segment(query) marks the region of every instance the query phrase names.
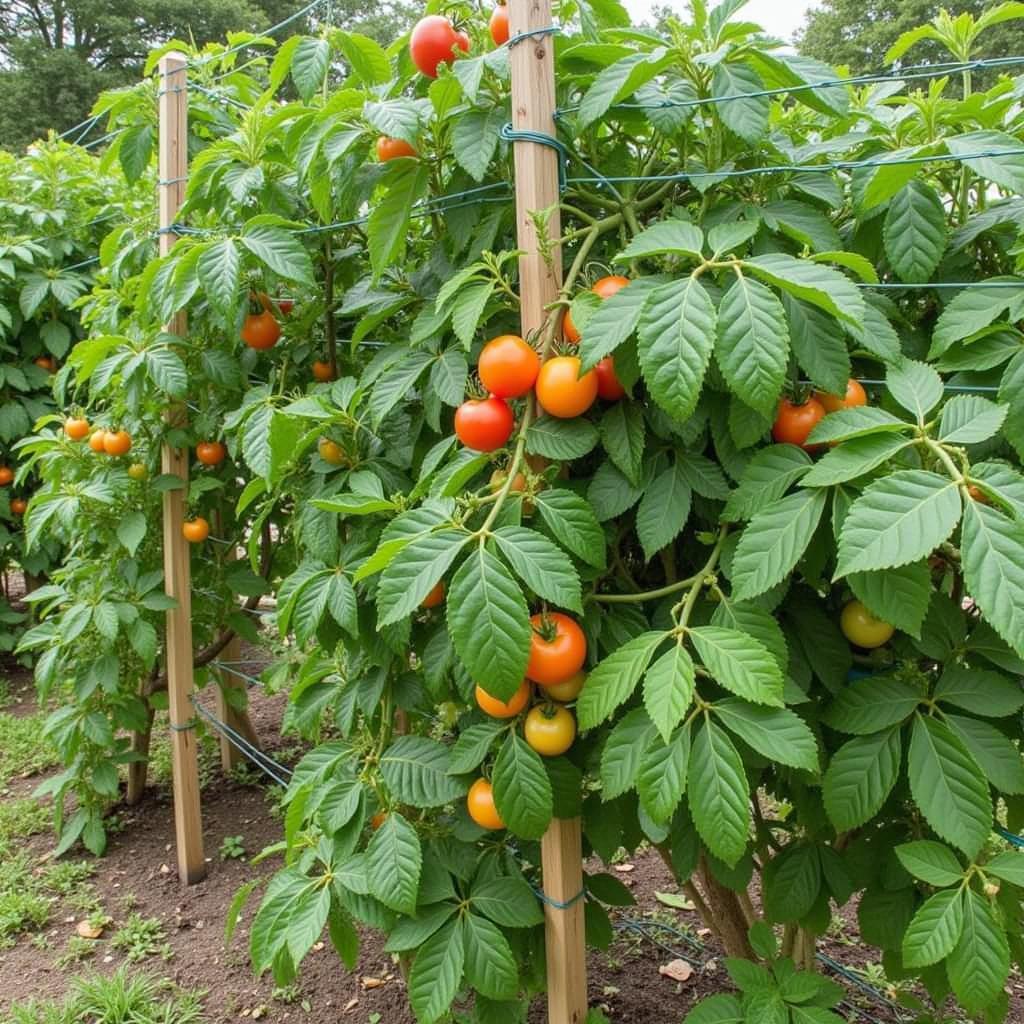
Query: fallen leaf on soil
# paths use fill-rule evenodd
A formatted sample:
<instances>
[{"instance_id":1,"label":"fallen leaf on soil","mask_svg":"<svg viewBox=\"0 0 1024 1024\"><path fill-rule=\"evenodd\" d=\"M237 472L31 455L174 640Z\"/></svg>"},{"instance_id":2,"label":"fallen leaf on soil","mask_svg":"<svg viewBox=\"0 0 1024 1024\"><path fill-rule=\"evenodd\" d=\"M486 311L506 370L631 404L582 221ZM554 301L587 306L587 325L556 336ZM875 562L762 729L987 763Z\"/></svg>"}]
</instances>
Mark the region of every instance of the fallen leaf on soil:
<instances>
[{"instance_id":1,"label":"fallen leaf on soil","mask_svg":"<svg viewBox=\"0 0 1024 1024\"><path fill-rule=\"evenodd\" d=\"M688 911L694 910L694 904L683 894L654 891L655 898L664 905L677 909Z\"/></svg>"},{"instance_id":2,"label":"fallen leaf on soil","mask_svg":"<svg viewBox=\"0 0 1024 1024\"><path fill-rule=\"evenodd\" d=\"M622 873L627 873L632 872L635 868L634 864L629 863L625 863L614 866L616 871Z\"/></svg>"},{"instance_id":3,"label":"fallen leaf on soil","mask_svg":"<svg viewBox=\"0 0 1024 1024\"><path fill-rule=\"evenodd\" d=\"M358 998L352 998L347 1003L344 1008L344 1012L349 1012L357 1006L359 1002Z\"/></svg>"},{"instance_id":4,"label":"fallen leaf on soil","mask_svg":"<svg viewBox=\"0 0 1024 1024\"><path fill-rule=\"evenodd\" d=\"M386 982L384 980L374 977L368 976L362 977L362 984L365 989L371 989L383 986Z\"/></svg>"},{"instance_id":5,"label":"fallen leaf on soil","mask_svg":"<svg viewBox=\"0 0 1024 1024\"><path fill-rule=\"evenodd\" d=\"M94 940L100 938L104 930L103 924L92 924L86 919L79 921L76 927L77 934L84 939Z\"/></svg>"},{"instance_id":6,"label":"fallen leaf on soil","mask_svg":"<svg viewBox=\"0 0 1024 1024\"><path fill-rule=\"evenodd\" d=\"M659 973L678 982L685 982L689 980L693 974L693 967L687 962L681 959L676 959L666 964L659 966Z\"/></svg>"}]
</instances>

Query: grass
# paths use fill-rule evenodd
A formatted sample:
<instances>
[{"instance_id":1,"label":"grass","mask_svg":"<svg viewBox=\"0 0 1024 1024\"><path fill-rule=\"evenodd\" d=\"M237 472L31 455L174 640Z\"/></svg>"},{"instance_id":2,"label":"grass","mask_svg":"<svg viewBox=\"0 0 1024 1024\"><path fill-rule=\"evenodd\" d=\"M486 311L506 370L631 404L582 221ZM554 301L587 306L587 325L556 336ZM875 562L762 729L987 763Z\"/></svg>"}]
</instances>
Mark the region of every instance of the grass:
<instances>
[{"instance_id":1,"label":"grass","mask_svg":"<svg viewBox=\"0 0 1024 1024\"><path fill-rule=\"evenodd\" d=\"M6 798L0 804L0 851L12 842L37 834L49 831L52 826L52 818L50 810L38 801L31 798L14 799Z\"/></svg>"},{"instance_id":2,"label":"grass","mask_svg":"<svg viewBox=\"0 0 1024 1024\"><path fill-rule=\"evenodd\" d=\"M0 859L0 949L13 947L20 932L41 930L49 919L54 905L62 900L73 900L92 904L96 902L92 887L85 881L92 875L93 867L85 862L62 862L38 868L33 857L26 853L13 854L7 850Z\"/></svg>"},{"instance_id":3,"label":"grass","mask_svg":"<svg viewBox=\"0 0 1024 1024\"><path fill-rule=\"evenodd\" d=\"M132 913L114 935L111 941L111 946L124 952L126 960L131 963L136 963L151 957L158 956L166 960L170 958L173 954L161 922L156 918L145 918L137 913Z\"/></svg>"},{"instance_id":4,"label":"grass","mask_svg":"<svg viewBox=\"0 0 1024 1024\"><path fill-rule=\"evenodd\" d=\"M202 1014L201 993L176 988L170 981L159 981L140 973L133 974L123 967L109 977L92 975L75 980L71 993L64 1001L34 1000L12 1004L7 1011L0 1010L0 1024L149 1024L204 1024L208 1019Z\"/></svg>"},{"instance_id":5,"label":"grass","mask_svg":"<svg viewBox=\"0 0 1024 1024\"><path fill-rule=\"evenodd\" d=\"M17 716L0 712L0 788L5 787L13 777L37 774L57 764L58 760L54 749L42 737L46 713L40 712L29 715Z\"/></svg>"}]
</instances>

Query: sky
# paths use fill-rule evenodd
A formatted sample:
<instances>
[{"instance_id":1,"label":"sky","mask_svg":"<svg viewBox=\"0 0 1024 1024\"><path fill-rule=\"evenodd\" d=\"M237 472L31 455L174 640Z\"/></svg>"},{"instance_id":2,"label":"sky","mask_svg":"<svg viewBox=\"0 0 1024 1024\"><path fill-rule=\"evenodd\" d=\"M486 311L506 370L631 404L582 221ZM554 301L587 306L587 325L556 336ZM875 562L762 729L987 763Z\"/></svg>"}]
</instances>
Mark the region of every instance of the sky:
<instances>
[{"instance_id":1,"label":"sky","mask_svg":"<svg viewBox=\"0 0 1024 1024\"><path fill-rule=\"evenodd\" d=\"M802 25L806 9L818 6L818 0L751 0L736 17L761 24L766 31L773 35L788 40L792 37L794 31ZM636 19L647 16L652 5L650 0L624 0L625 5ZM683 12L684 8L683 0L667 0Z\"/></svg>"}]
</instances>

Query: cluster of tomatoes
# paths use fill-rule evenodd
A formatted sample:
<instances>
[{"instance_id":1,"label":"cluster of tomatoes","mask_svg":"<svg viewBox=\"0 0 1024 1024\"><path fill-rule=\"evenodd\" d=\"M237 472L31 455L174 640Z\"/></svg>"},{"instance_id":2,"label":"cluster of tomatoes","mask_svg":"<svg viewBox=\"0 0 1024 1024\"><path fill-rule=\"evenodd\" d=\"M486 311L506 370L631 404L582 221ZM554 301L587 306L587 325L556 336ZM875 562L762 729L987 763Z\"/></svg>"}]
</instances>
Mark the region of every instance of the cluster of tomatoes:
<instances>
[{"instance_id":1,"label":"cluster of tomatoes","mask_svg":"<svg viewBox=\"0 0 1024 1024\"><path fill-rule=\"evenodd\" d=\"M524 680L508 703L495 698L478 685L475 691L476 703L485 714L498 719L517 719L531 702L536 684L541 701L529 708L523 722L523 735L530 747L545 757L557 757L569 750L576 737L576 723L572 713L564 704L575 700L582 688L586 677L583 670L587 648L585 635L576 621L563 613L544 613L531 617L532 635L530 655ZM467 811L475 823L488 830L503 829L505 824L496 808L491 781L482 777L473 782L467 797Z\"/></svg>"},{"instance_id":2,"label":"cluster of tomatoes","mask_svg":"<svg viewBox=\"0 0 1024 1024\"><path fill-rule=\"evenodd\" d=\"M9 506L12 514L19 517L23 515L27 507L27 501L21 497L14 497L10 499ZM14 480L14 472L8 465L0 465L0 487L8 487Z\"/></svg>"},{"instance_id":3,"label":"cluster of tomatoes","mask_svg":"<svg viewBox=\"0 0 1024 1024\"><path fill-rule=\"evenodd\" d=\"M856 379L850 378L845 394L840 396L817 391L800 404L785 398L780 401L772 432L774 439L779 443L788 443L808 448L807 439L814 427L828 414L844 409L867 405L868 399L863 387Z\"/></svg>"},{"instance_id":4,"label":"cluster of tomatoes","mask_svg":"<svg viewBox=\"0 0 1024 1024\"><path fill-rule=\"evenodd\" d=\"M466 447L483 452L496 451L507 443L514 429L514 415L507 401L523 397L532 390L541 409L550 416L561 419L571 419L583 415L599 397L608 401L617 401L627 394L616 375L612 356L605 357L593 368L581 374L581 358L570 354L557 354L542 363L535 349L517 335L501 335L485 344L478 359L477 373L489 397L468 399L455 410L454 426L456 435ZM627 277L603 277L592 289L602 298L607 298L629 284ZM564 338L569 347L578 344L581 337L567 311L563 323Z\"/></svg>"}]
</instances>

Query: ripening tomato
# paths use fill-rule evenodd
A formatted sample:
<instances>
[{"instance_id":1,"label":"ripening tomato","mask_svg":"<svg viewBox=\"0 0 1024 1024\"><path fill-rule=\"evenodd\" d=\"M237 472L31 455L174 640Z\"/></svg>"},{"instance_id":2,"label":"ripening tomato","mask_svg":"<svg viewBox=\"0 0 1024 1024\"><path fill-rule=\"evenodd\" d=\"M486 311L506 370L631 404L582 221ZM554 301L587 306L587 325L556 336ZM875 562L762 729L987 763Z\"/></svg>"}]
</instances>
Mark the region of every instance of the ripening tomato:
<instances>
[{"instance_id":1,"label":"ripening tomato","mask_svg":"<svg viewBox=\"0 0 1024 1024\"><path fill-rule=\"evenodd\" d=\"M849 378L845 395L841 396L835 395L825 392L816 392L815 396L827 413L833 413L843 409L866 405L868 401L866 393L862 385L855 378Z\"/></svg>"},{"instance_id":2,"label":"ripening tomato","mask_svg":"<svg viewBox=\"0 0 1024 1024\"><path fill-rule=\"evenodd\" d=\"M478 362L478 373L483 384L494 396L501 398L517 398L527 393L534 385L540 369L540 360L535 350L518 335L501 335L488 342L481 351Z\"/></svg>"},{"instance_id":3,"label":"ripening tomato","mask_svg":"<svg viewBox=\"0 0 1024 1024\"><path fill-rule=\"evenodd\" d=\"M619 275L612 275L601 278L593 285L591 290L603 300L608 298L630 284L630 279Z\"/></svg>"},{"instance_id":4,"label":"ripening tomato","mask_svg":"<svg viewBox=\"0 0 1024 1024\"><path fill-rule=\"evenodd\" d=\"M14 478L14 473L12 469L6 465L2 465L0 468L0 486L7 486L13 482Z\"/></svg>"},{"instance_id":5,"label":"ripening tomato","mask_svg":"<svg viewBox=\"0 0 1024 1024\"><path fill-rule=\"evenodd\" d=\"M202 517L197 517L192 520L182 523L182 532L185 539L190 543L195 544L202 543L209 535L210 529L208 521Z\"/></svg>"},{"instance_id":6,"label":"ripening tomato","mask_svg":"<svg viewBox=\"0 0 1024 1024\"><path fill-rule=\"evenodd\" d=\"M421 606L426 609L431 609L441 604L444 600L446 589L443 581L439 581L430 591L422 601Z\"/></svg>"},{"instance_id":7,"label":"ripening tomato","mask_svg":"<svg viewBox=\"0 0 1024 1024\"><path fill-rule=\"evenodd\" d=\"M247 314L241 332L241 338L248 347L258 350L266 350L274 347L281 335L280 326L271 312L265 310L259 314Z\"/></svg>"},{"instance_id":8,"label":"ripening tomato","mask_svg":"<svg viewBox=\"0 0 1024 1024\"><path fill-rule=\"evenodd\" d=\"M488 693L478 684L475 689L475 698L478 705L483 712L493 718L504 719L516 717L528 704L531 694L531 685L529 681L524 679L519 688L508 701L504 702Z\"/></svg>"},{"instance_id":9,"label":"ripening tomato","mask_svg":"<svg viewBox=\"0 0 1024 1024\"><path fill-rule=\"evenodd\" d=\"M119 430L117 431L106 431L103 438L103 445L105 453L112 456L122 456L128 453L132 446L132 437L126 430Z\"/></svg>"},{"instance_id":10,"label":"ripening tomato","mask_svg":"<svg viewBox=\"0 0 1024 1024\"><path fill-rule=\"evenodd\" d=\"M868 649L880 647L890 640L895 631L892 625L876 617L859 600L852 600L842 609L840 620L840 627L845 637L856 646Z\"/></svg>"},{"instance_id":11,"label":"ripening tomato","mask_svg":"<svg viewBox=\"0 0 1024 1024\"><path fill-rule=\"evenodd\" d=\"M496 450L504 446L512 434L514 423L512 411L503 399L492 396L482 400L471 399L462 403L456 411L454 419L455 432L460 441L467 447L480 452L488 452Z\"/></svg>"},{"instance_id":12,"label":"ripening tomato","mask_svg":"<svg viewBox=\"0 0 1024 1024\"><path fill-rule=\"evenodd\" d=\"M90 435L89 442L89 446L93 452L100 454L105 453L104 443L106 432L105 428L99 428Z\"/></svg>"},{"instance_id":13,"label":"ripening tomato","mask_svg":"<svg viewBox=\"0 0 1024 1024\"><path fill-rule=\"evenodd\" d=\"M51 374L55 371L56 367L55 360L49 356L39 356L33 360L35 365Z\"/></svg>"},{"instance_id":14,"label":"ripening tomato","mask_svg":"<svg viewBox=\"0 0 1024 1024\"><path fill-rule=\"evenodd\" d=\"M562 705L539 706L530 709L524 724L524 736L529 746L542 755L548 757L556 757L562 755L571 747L576 735L576 724L572 713Z\"/></svg>"},{"instance_id":15,"label":"ripening tomato","mask_svg":"<svg viewBox=\"0 0 1024 1024\"><path fill-rule=\"evenodd\" d=\"M571 311L567 309L564 314L562 324L562 331L564 340L571 344L578 344L581 339L581 335L575 325L571 315Z\"/></svg>"},{"instance_id":16,"label":"ripening tomato","mask_svg":"<svg viewBox=\"0 0 1024 1024\"><path fill-rule=\"evenodd\" d=\"M986 494L977 485L971 484L968 487L968 495L973 501L987 505L991 504Z\"/></svg>"},{"instance_id":17,"label":"ripening tomato","mask_svg":"<svg viewBox=\"0 0 1024 1024\"><path fill-rule=\"evenodd\" d=\"M275 304L280 312L286 316L290 315L294 307L294 300L290 298L275 299Z\"/></svg>"},{"instance_id":18,"label":"ripening tomato","mask_svg":"<svg viewBox=\"0 0 1024 1024\"><path fill-rule=\"evenodd\" d=\"M506 470L502 469L495 469L489 480L489 487L492 493L497 492L505 483L508 478L508 474ZM525 490L527 481L525 475L521 472L517 472L510 486L510 492L517 492L521 493Z\"/></svg>"},{"instance_id":19,"label":"ripening tomato","mask_svg":"<svg viewBox=\"0 0 1024 1024\"><path fill-rule=\"evenodd\" d=\"M24 514L27 508L27 501L22 498L13 498L10 502L10 509L13 515L21 517Z\"/></svg>"},{"instance_id":20,"label":"ripening tomato","mask_svg":"<svg viewBox=\"0 0 1024 1024\"><path fill-rule=\"evenodd\" d=\"M388 815L385 811L378 811L371 817L370 826L373 831L377 831L387 819Z\"/></svg>"},{"instance_id":21,"label":"ripening tomato","mask_svg":"<svg viewBox=\"0 0 1024 1024\"><path fill-rule=\"evenodd\" d=\"M626 392L615 372L613 357L609 355L599 361L594 368L597 378L597 391L600 398L610 401L616 401L625 396Z\"/></svg>"},{"instance_id":22,"label":"ripening tomato","mask_svg":"<svg viewBox=\"0 0 1024 1024\"><path fill-rule=\"evenodd\" d=\"M493 11L489 21L489 28L492 39L497 47L508 42L510 34L508 9L506 5L499 5Z\"/></svg>"},{"instance_id":23,"label":"ripening tomato","mask_svg":"<svg viewBox=\"0 0 1024 1024\"><path fill-rule=\"evenodd\" d=\"M336 376L329 362L317 360L312 363L312 373L315 380L319 382L329 382L335 380Z\"/></svg>"},{"instance_id":24,"label":"ripening tomato","mask_svg":"<svg viewBox=\"0 0 1024 1024\"><path fill-rule=\"evenodd\" d=\"M580 376L581 360L575 356L557 356L550 359L541 366L536 383L536 393L539 403L548 414L560 418L572 418L582 415L595 402L598 391L598 377L593 369Z\"/></svg>"},{"instance_id":25,"label":"ripening tomato","mask_svg":"<svg viewBox=\"0 0 1024 1024\"><path fill-rule=\"evenodd\" d=\"M457 45L464 53L469 51L469 40L465 33L457 32L448 18L440 15L431 15L421 19L414 27L410 39L410 55L413 62L420 72L430 78L436 78L439 64L450 63L455 59L453 50Z\"/></svg>"},{"instance_id":26,"label":"ripening tomato","mask_svg":"<svg viewBox=\"0 0 1024 1024\"><path fill-rule=\"evenodd\" d=\"M586 656L587 648L586 639L582 630L575 620L562 613L555 612L544 615L537 614L531 617L531 646L526 677L544 686L566 682L582 669Z\"/></svg>"},{"instance_id":27,"label":"ripening tomato","mask_svg":"<svg viewBox=\"0 0 1024 1024\"><path fill-rule=\"evenodd\" d=\"M197 459L200 463L206 466L216 466L223 462L227 454L227 450L224 444L219 441L204 441L198 443L195 450Z\"/></svg>"},{"instance_id":28,"label":"ripening tomato","mask_svg":"<svg viewBox=\"0 0 1024 1024\"><path fill-rule=\"evenodd\" d=\"M64 430L66 435L71 439L77 441L83 440L89 434L90 428L88 421L86 419L78 417L73 417L65 420Z\"/></svg>"},{"instance_id":29,"label":"ripening tomato","mask_svg":"<svg viewBox=\"0 0 1024 1024\"><path fill-rule=\"evenodd\" d=\"M410 144L404 140L398 138L382 136L376 140L376 149L378 160L382 163L398 158L418 156L417 150Z\"/></svg>"},{"instance_id":30,"label":"ripening tomato","mask_svg":"<svg viewBox=\"0 0 1024 1024\"><path fill-rule=\"evenodd\" d=\"M130 465L127 470L127 475L134 481L140 482L146 480L149 474L148 468L145 464L137 462Z\"/></svg>"},{"instance_id":31,"label":"ripening tomato","mask_svg":"<svg viewBox=\"0 0 1024 1024\"><path fill-rule=\"evenodd\" d=\"M788 443L805 447L807 439L813 429L826 415L824 408L818 400L812 397L799 406L786 399L780 400L776 419L772 429L773 438L780 443Z\"/></svg>"},{"instance_id":32,"label":"ripening tomato","mask_svg":"<svg viewBox=\"0 0 1024 1024\"><path fill-rule=\"evenodd\" d=\"M321 458L330 465L339 466L347 464L348 460L345 451L337 442L325 437L321 437L318 442L318 452Z\"/></svg>"},{"instance_id":33,"label":"ripening tomato","mask_svg":"<svg viewBox=\"0 0 1024 1024\"><path fill-rule=\"evenodd\" d=\"M581 691L586 680L586 673L581 670L563 682L543 686L545 696L562 703L567 703L576 699Z\"/></svg>"},{"instance_id":34,"label":"ripening tomato","mask_svg":"<svg viewBox=\"0 0 1024 1024\"><path fill-rule=\"evenodd\" d=\"M495 805L492 784L488 781L481 778L476 780L470 788L467 798L467 810L472 820L481 827L490 830L499 830L505 828L505 824Z\"/></svg>"}]
</instances>

